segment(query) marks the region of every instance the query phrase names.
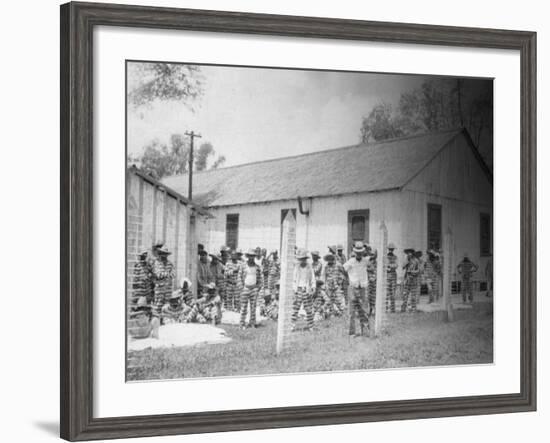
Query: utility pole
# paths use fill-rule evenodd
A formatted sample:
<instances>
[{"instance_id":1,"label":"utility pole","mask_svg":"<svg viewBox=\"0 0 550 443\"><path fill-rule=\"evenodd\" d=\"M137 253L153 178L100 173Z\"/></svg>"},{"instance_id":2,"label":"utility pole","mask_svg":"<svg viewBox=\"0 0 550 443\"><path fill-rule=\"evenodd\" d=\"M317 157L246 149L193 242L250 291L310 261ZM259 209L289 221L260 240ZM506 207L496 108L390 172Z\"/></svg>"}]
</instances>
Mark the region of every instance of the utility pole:
<instances>
[{"instance_id":1,"label":"utility pole","mask_svg":"<svg viewBox=\"0 0 550 443\"><path fill-rule=\"evenodd\" d=\"M190 141L189 164L189 171L188 175L189 179L188 188L188 198L191 202L192 198L192 183L193 173L194 151L194 138L201 138L201 134L197 134L193 131L186 131L185 134L190 137Z\"/></svg>"}]
</instances>

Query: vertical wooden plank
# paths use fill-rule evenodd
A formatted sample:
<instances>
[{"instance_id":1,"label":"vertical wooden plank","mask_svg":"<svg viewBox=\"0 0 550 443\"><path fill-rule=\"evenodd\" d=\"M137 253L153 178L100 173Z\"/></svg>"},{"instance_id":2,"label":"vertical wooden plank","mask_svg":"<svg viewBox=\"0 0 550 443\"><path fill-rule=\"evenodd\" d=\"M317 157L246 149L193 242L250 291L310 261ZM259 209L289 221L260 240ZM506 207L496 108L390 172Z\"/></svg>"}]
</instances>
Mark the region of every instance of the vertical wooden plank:
<instances>
[{"instance_id":1,"label":"vertical wooden plank","mask_svg":"<svg viewBox=\"0 0 550 443\"><path fill-rule=\"evenodd\" d=\"M153 244L156 244L157 240L157 208L157 187L153 185L153 201L152 222L152 234Z\"/></svg>"},{"instance_id":2,"label":"vertical wooden plank","mask_svg":"<svg viewBox=\"0 0 550 443\"><path fill-rule=\"evenodd\" d=\"M178 275L179 248L179 235L180 213L180 208L181 202L178 197L175 202L176 206L175 212L176 210L175 232L174 255L174 268L176 272L176 284L179 284L179 280L180 280L182 276Z\"/></svg>"},{"instance_id":3,"label":"vertical wooden plank","mask_svg":"<svg viewBox=\"0 0 550 443\"><path fill-rule=\"evenodd\" d=\"M448 228L445 234L444 240L443 259L443 294L444 318L448 321L453 321L453 313L451 297L452 293L452 288L453 250L452 230Z\"/></svg>"},{"instance_id":4,"label":"vertical wooden plank","mask_svg":"<svg viewBox=\"0 0 550 443\"><path fill-rule=\"evenodd\" d=\"M387 255L386 253L388 241L388 230L383 220L380 227L380 230L377 270L376 292L375 305L375 336L379 336L381 332L383 324L383 317L385 314L385 310L384 306L386 286L386 277Z\"/></svg>"},{"instance_id":5,"label":"vertical wooden plank","mask_svg":"<svg viewBox=\"0 0 550 443\"><path fill-rule=\"evenodd\" d=\"M162 188L163 196L163 204L162 225L162 240L165 244L166 243L167 236L166 238L167 231L167 222L168 218L167 214L168 208L168 195L166 190Z\"/></svg>"},{"instance_id":6,"label":"vertical wooden plank","mask_svg":"<svg viewBox=\"0 0 550 443\"><path fill-rule=\"evenodd\" d=\"M296 220L292 211L288 211L283 222L283 237L281 251L281 262L279 304L277 332L276 353L280 354L288 344L291 332L291 317L293 293L293 278L294 256L294 250L296 243Z\"/></svg>"},{"instance_id":7,"label":"vertical wooden plank","mask_svg":"<svg viewBox=\"0 0 550 443\"><path fill-rule=\"evenodd\" d=\"M142 223L143 224L144 201L144 185L143 180L139 177L138 200L138 216ZM144 230L142 225L139 241L139 251L143 251L144 245Z\"/></svg>"}]
</instances>

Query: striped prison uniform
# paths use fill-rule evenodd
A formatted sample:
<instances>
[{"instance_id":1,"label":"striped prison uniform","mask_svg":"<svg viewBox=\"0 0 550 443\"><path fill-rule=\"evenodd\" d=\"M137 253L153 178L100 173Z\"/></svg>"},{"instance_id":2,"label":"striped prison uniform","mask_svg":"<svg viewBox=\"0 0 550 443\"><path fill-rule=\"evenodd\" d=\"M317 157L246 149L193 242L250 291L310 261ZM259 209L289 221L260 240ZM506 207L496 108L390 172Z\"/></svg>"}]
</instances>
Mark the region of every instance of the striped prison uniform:
<instances>
[{"instance_id":1,"label":"striped prison uniform","mask_svg":"<svg viewBox=\"0 0 550 443\"><path fill-rule=\"evenodd\" d=\"M312 264L311 264L316 280L320 280L322 277L323 264L322 263L319 259L317 262L312 262Z\"/></svg>"},{"instance_id":2,"label":"striped prison uniform","mask_svg":"<svg viewBox=\"0 0 550 443\"><path fill-rule=\"evenodd\" d=\"M397 262L397 256L392 253L387 253L387 272L386 276L387 280L386 297L386 312L390 312L395 313L395 298L396 294L397 272L398 263Z\"/></svg>"},{"instance_id":3,"label":"striped prison uniform","mask_svg":"<svg viewBox=\"0 0 550 443\"><path fill-rule=\"evenodd\" d=\"M154 315L161 316L162 307L163 307L172 291L173 281L175 275L173 265L169 260L156 257L153 263L152 269L154 288Z\"/></svg>"},{"instance_id":4,"label":"striped prison uniform","mask_svg":"<svg viewBox=\"0 0 550 443\"><path fill-rule=\"evenodd\" d=\"M328 295L323 288L317 287L317 288L313 296L313 305L314 321L317 321L329 318L333 312L334 308Z\"/></svg>"},{"instance_id":5,"label":"striped prison uniform","mask_svg":"<svg viewBox=\"0 0 550 443\"><path fill-rule=\"evenodd\" d=\"M165 324L181 323L185 322L186 316L190 311L192 309L181 303L177 306L173 307L170 303L166 303L163 307L161 313L164 325Z\"/></svg>"},{"instance_id":6,"label":"striped prison uniform","mask_svg":"<svg viewBox=\"0 0 550 443\"><path fill-rule=\"evenodd\" d=\"M211 283L215 283L215 279L214 275L211 270L210 263L206 262L202 262L199 258L197 266L197 293L200 294L206 289L207 285Z\"/></svg>"},{"instance_id":7,"label":"striped prison uniform","mask_svg":"<svg viewBox=\"0 0 550 443\"><path fill-rule=\"evenodd\" d=\"M268 278L267 285L270 292L271 293L275 291L275 287L276 283L280 281L280 268L281 264L278 258L277 259L273 259L269 261L268 268ZM273 295L271 298L274 299Z\"/></svg>"},{"instance_id":8,"label":"striped prison uniform","mask_svg":"<svg viewBox=\"0 0 550 443\"><path fill-rule=\"evenodd\" d=\"M148 260L140 259L134 264L133 273L133 282L132 286L133 292L132 303L135 304L140 297L145 297L149 305L153 299L153 284L151 264Z\"/></svg>"},{"instance_id":9,"label":"striped prison uniform","mask_svg":"<svg viewBox=\"0 0 550 443\"><path fill-rule=\"evenodd\" d=\"M306 263L304 267L297 263L294 268L293 283L294 296L291 320L294 328L300 308L303 305L306 315L307 328L310 329L313 327L314 314L313 313L313 292L316 284L313 269L310 264Z\"/></svg>"},{"instance_id":10,"label":"striped prison uniform","mask_svg":"<svg viewBox=\"0 0 550 443\"><path fill-rule=\"evenodd\" d=\"M186 315L185 322L197 322L203 324L209 321L215 324L221 323L221 299L219 295L205 293L203 296L196 300L188 314Z\"/></svg>"},{"instance_id":11,"label":"striped prison uniform","mask_svg":"<svg viewBox=\"0 0 550 443\"><path fill-rule=\"evenodd\" d=\"M232 261L232 260L227 263L224 276L226 297L224 303L225 308L229 310L236 311L239 309L239 298L240 296L238 278L238 274L242 264L240 261Z\"/></svg>"},{"instance_id":12,"label":"striped prison uniform","mask_svg":"<svg viewBox=\"0 0 550 443\"><path fill-rule=\"evenodd\" d=\"M376 294L376 290L377 274L376 276L377 268L377 261L375 258L371 258L368 262L367 268L368 280L368 305L369 309L368 310L370 316L375 312Z\"/></svg>"},{"instance_id":13,"label":"striped prison uniform","mask_svg":"<svg viewBox=\"0 0 550 443\"><path fill-rule=\"evenodd\" d=\"M439 299L440 295L439 293L440 287L440 273L439 264L437 258L431 259L430 258L425 262L424 271L424 278L428 293L429 301L427 302L431 303Z\"/></svg>"},{"instance_id":14,"label":"striped prison uniform","mask_svg":"<svg viewBox=\"0 0 550 443\"><path fill-rule=\"evenodd\" d=\"M404 267L405 271L403 286L403 302L400 310L403 312L406 312L410 297L410 311L415 313L416 309L417 298L417 294L419 287L419 280L418 282L419 274L419 262L417 258L411 258Z\"/></svg>"},{"instance_id":15,"label":"striped prison uniform","mask_svg":"<svg viewBox=\"0 0 550 443\"><path fill-rule=\"evenodd\" d=\"M478 266L469 260L462 260L457 267L458 273L461 274L462 280L461 285L463 302L469 301L472 302L473 300L473 288L471 278L474 273L478 270Z\"/></svg>"},{"instance_id":16,"label":"striped prison uniform","mask_svg":"<svg viewBox=\"0 0 550 443\"><path fill-rule=\"evenodd\" d=\"M365 289L368 285L368 264L366 259L359 260L355 257L348 260L344 265L344 268L348 274L350 285L352 289L351 298L349 302L349 312L350 316L349 321L349 334L354 336L356 331L355 324L356 315L359 319L361 330L361 335L365 334L365 330L369 328L368 315L365 306L367 301L365 298Z\"/></svg>"},{"instance_id":17,"label":"striped prison uniform","mask_svg":"<svg viewBox=\"0 0 550 443\"><path fill-rule=\"evenodd\" d=\"M261 267L255 264L251 266L247 263L246 263L239 268L238 279L239 287L241 288L240 297L240 326L242 327L246 326L246 319L249 303L250 305L250 318L249 325L255 327L256 323L256 306L258 294L262 284L262 272Z\"/></svg>"},{"instance_id":18,"label":"striped prison uniform","mask_svg":"<svg viewBox=\"0 0 550 443\"><path fill-rule=\"evenodd\" d=\"M339 312L341 314L344 310L344 301L343 284L345 272L341 264L336 262L331 265L327 264L323 269L322 280L324 281L327 294L331 302L332 306L335 306L335 313Z\"/></svg>"},{"instance_id":19,"label":"striped prison uniform","mask_svg":"<svg viewBox=\"0 0 550 443\"><path fill-rule=\"evenodd\" d=\"M210 263L210 271L213 276L216 287L216 291L220 296L221 300L224 301L226 296L225 291L225 280L224 276L225 270L225 266L219 261L215 263Z\"/></svg>"}]
</instances>

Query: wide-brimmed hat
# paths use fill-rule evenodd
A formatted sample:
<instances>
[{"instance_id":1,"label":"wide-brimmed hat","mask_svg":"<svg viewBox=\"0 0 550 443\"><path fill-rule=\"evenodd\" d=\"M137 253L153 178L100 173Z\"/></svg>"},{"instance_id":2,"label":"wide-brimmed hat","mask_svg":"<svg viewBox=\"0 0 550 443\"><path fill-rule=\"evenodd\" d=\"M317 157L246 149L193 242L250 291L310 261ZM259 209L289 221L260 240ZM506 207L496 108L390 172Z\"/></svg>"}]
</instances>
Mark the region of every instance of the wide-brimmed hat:
<instances>
[{"instance_id":1,"label":"wide-brimmed hat","mask_svg":"<svg viewBox=\"0 0 550 443\"><path fill-rule=\"evenodd\" d=\"M336 254L336 246L334 245L330 245L326 247L329 249L330 253L335 254Z\"/></svg>"},{"instance_id":2,"label":"wide-brimmed hat","mask_svg":"<svg viewBox=\"0 0 550 443\"><path fill-rule=\"evenodd\" d=\"M278 250L273 250L271 253L271 255L278 255Z\"/></svg>"},{"instance_id":3,"label":"wide-brimmed hat","mask_svg":"<svg viewBox=\"0 0 550 443\"><path fill-rule=\"evenodd\" d=\"M249 256L254 256L256 257L258 255L255 249L251 248L246 252L246 254L244 255Z\"/></svg>"},{"instance_id":4,"label":"wide-brimmed hat","mask_svg":"<svg viewBox=\"0 0 550 443\"><path fill-rule=\"evenodd\" d=\"M308 257L307 251L305 250L298 250L296 254L296 258L299 260L303 259L307 259Z\"/></svg>"},{"instance_id":5,"label":"wide-brimmed hat","mask_svg":"<svg viewBox=\"0 0 550 443\"><path fill-rule=\"evenodd\" d=\"M138 257L141 259L143 259L148 255L148 251L147 250L143 250L138 253Z\"/></svg>"},{"instance_id":6,"label":"wide-brimmed hat","mask_svg":"<svg viewBox=\"0 0 550 443\"><path fill-rule=\"evenodd\" d=\"M155 246L155 249L157 253L168 255L171 254L171 253L164 244L159 244Z\"/></svg>"},{"instance_id":7,"label":"wide-brimmed hat","mask_svg":"<svg viewBox=\"0 0 550 443\"><path fill-rule=\"evenodd\" d=\"M390 242L387 247L389 249L396 249L395 244Z\"/></svg>"},{"instance_id":8,"label":"wide-brimmed hat","mask_svg":"<svg viewBox=\"0 0 550 443\"><path fill-rule=\"evenodd\" d=\"M185 285L187 286L187 290L190 290L192 283L190 279L186 277L183 277L180 281L179 287L182 289L184 288L184 284Z\"/></svg>"},{"instance_id":9,"label":"wide-brimmed hat","mask_svg":"<svg viewBox=\"0 0 550 443\"><path fill-rule=\"evenodd\" d=\"M412 253L413 255L415 251L413 248L407 248L402 251L406 254Z\"/></svg>"},{"instance_id":10,"label":"wide-brimmed hat","mask_svg":"<svg viewBox=\"0 0 550 443\"><path fill-rule=\"evenodd\" d=\"M235 251L236 254L243 255L243 252L241 248L237 248Z\"/></svg>"},{"instance_id":11,"label":"wide-brimmed hat","mask_svg":"<svg viewBox=\"0 0 550 443\"><path fill-rule=\"evenodd\" d=\"M356 241L353 246L353 252L358 253L356 254L363 253L366 251L366 248L362 241Z\"/></svg>"},{"instance_id":12,"label":"wide-brimmed hat","mask_svg":"<svg viewBox=\"0 0 550 443\"><path fill-rule=\"evenodd\" d=\"M343 250L344 248L342 244L338 244L336 247L337 252L339 250Z\"/></svg>"},{"instance_id":13,"label":"wide-brimmed hat","mask_svg":"<svg viewBox=\"0 0 550 443\"><path fill-rule=\"evenodd\" d=\"M174 290L169 298L169 300L173 300L181 298L181 292L178 290L175 291Z\"/></svg>"},{"instance_id":14,"label":"wide-brimmed hat","mask_svg":"<svg viewBox=\"0 0 550 443\"><path fill-rule=\"evenodd\" d=\"M320 255L319 251L312 251L311 254L312 258L313 256L320 257Z\"/></svg>"},{"instance_id":15,"label":"wide-brimmed hat","mask_svg":"<svg viewBox=\"0 0 550 443\"><path fill-rule=\"evenodd\" d=\"M326 261L330 261L335 259L334 255L329 253L330 254L327 254L322 258Z\"/></svg>"},{"instance_id":16,"label":"wide-brimmed hat","mask_svg":"<svg viewBox=\"0 0 550 443\"><path fill-rule=\"evenodd\" d=\"M225 252L229 253L230 252L230 248L224 245L223 244L220 248L220 253L224 253Z\"/></svg>"},{"instance_id":17,"label":"wide-brimmed hat","mask_svg":"<svg viewBox=\"0 0 550 443\"><path fill-rule=\"evenodd\" d=\"M198 251L198 255L208 255L208 252L205 250L203 249Z\"/></svg>"}]
</instances>

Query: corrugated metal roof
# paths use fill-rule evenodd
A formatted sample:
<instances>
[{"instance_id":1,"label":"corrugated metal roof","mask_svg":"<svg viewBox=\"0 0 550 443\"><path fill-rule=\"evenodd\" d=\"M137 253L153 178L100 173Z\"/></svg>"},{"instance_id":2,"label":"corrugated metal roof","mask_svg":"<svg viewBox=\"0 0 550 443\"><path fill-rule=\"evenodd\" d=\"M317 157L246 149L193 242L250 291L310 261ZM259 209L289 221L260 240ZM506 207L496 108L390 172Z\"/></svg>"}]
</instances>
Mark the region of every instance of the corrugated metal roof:
<instances>
[{"instance_id":1,"label":"corrugated metal roof","mask_svg":"<svg viewBox=\"0 0 550 443\"><path fill-rule=\"evenodd\" d=\"M403 186L425 166L449 141L462 132L462 130L451 130L340 148L306 154L206 171L195 173L193 177L193 200L205 206L224 206L253 203L309 197L339 195L362 192L372 192L399 188ZM163 183L184 195L188 195L188 175L180 175L164 178Z\"/></svg>"}]
</instances>

